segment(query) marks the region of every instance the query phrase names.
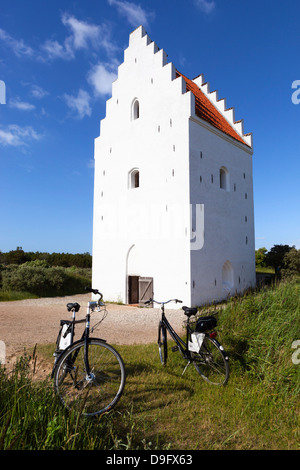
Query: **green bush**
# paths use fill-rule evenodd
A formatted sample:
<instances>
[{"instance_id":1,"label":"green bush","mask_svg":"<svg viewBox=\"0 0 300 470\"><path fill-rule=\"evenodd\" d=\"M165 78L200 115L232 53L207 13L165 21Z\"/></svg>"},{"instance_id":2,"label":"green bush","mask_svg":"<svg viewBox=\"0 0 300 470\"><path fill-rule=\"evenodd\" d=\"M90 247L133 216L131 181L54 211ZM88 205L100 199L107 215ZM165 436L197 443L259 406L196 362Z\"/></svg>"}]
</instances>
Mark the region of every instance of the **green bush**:
<instances>
[{"instance_id":1,"label":"green bush","mask_svg":"<svg viewBox=\"0 0 300 470\"><path fill-rule=\"evenodd\" d=\"M74 271L71 271L61 267L50 267L45 260L34 260L36 261L27 262L19 266L11 266L2 271L2 287L3 291L17 291L22 292L26 291L39 296L68 295L84 292L85 286L90 285L90 278Z\"/></svg>"},{"instance_id":2,"label":"green bush","mask_svg":"<svg viewBox=\"0 0 300 470\"><path fill-rule=\"evenodd\" d=\"M284 256L283 263L282 275L284 278L288 278L294 276L298 276L300 273L300 250L295 249L297 248L293 248Z\"/></svg>"},{"instance_id":3,"label":"green bush","mask_svg":"<svg viewBox=\"0 0 300 470\"><path fill-rule=\"evenodd\" d=\"M10 265L15 264L20 265L26 262L37 260L46 260L50 266L56 266L69 267L73 265L82 268L92 268L92 256L88 253L79 253L75 254L67 253L52 253L52 254L44 252L24 252L21 247L17 247L17 249L9 252L3 253L0 250L0 264Z\"/></svg>"}]
</instances>

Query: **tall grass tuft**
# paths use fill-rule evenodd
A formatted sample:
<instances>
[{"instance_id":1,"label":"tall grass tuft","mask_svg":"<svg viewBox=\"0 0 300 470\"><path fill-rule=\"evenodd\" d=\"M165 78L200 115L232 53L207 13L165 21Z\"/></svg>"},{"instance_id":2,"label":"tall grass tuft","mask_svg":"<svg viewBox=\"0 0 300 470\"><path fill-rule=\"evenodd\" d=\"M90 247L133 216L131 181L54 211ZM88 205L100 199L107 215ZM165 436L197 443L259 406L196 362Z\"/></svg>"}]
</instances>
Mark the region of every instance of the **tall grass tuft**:
<instances>
[{"instance_id":1,"label":"tall grass tuft","mask_svg":"<svg viewBox=\"0 0 300 470\"><path fill-rule=\"evenodd\" d=\"M116 410L94 419L86 419L80 415L67 412L61 405L53 393L52 382L48 379L41 381L35 381L30 370L29 363L31 358L25 353L17 362L12 372L8 374L4 368L0 367L0 450L83 450L110 450L143 449L148 445L138 430L142 425L133 415L130 409L121 412Z\"/></svg>"},{"instance_id":2,"label":"tall grass tuft","mask_svg":"<svg viewBox=\"0 0 300 470\"><path fill-rule=\"evenodd\" d=\"M227 346L232 357L231 363L235 366L241 366L243 371L254 378L263 382L265 386L273 390L279 388L281 393L288 393L296 396L300 390L300 367L295 367L292 361L292 345L294 341L300 339L300 284L296 279L288 282L277 283L270 287L264 288L257 292L252 292L242 297L232 298L227 304L221 315L222 340Z\"/></svg>"}]
</instances>

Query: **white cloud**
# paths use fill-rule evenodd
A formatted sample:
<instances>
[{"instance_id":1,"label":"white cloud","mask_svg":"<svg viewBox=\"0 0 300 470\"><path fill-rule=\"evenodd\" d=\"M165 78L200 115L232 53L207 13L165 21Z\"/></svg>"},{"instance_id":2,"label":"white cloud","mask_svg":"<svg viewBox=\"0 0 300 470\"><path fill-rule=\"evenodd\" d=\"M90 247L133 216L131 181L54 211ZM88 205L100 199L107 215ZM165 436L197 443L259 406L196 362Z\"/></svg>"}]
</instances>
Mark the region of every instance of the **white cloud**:
<instances>
[{"instance_id":1,"label":"white cloud","mask_svg":"<svg viewBox=\"0 0 300 470\"><path fill-rule=\"evenodd\" d=\"M0 145L5 146L22 146L27 145L30 141L34 140L38 140L42 137L30 126L23 127L16 125L10 125L5 128L0 128Z\"/></svg>"},{"instance_id":2,"label":"white cloud","mask_svg":"<svg viewBox=\"0 0 300 470\"><path fill-rule=\"evenodd\" d=\"M93 86L95 94L99 96L103 96L111 94L112 88L112 82L117 78L117 74L114 70L114 66L107 64L101 64L101 63L94 66L91 70L88 76L88 82Z\"/></svg>"},{"instance_id":3,"label":"white cloud","mask_svg":"<svg viewBox=\"0 0 300 470\"><path fill-rule=\"evenodd\" d=\"M94 45L99 38L100 32L100 26L96 25L90 24L86 22L78 20L73 16L67 14L63 14L62 19L63 24L71 29L72 35L68 39L72 42L74 50L88 47L90 40Z\"/></svg>"},{"instance_id":4,"label":"white cloud","mask_svg":"<svg viewBox=\"0 0 300 470\"><path fill-rule=\"evenodd\" d=\"M82 21L66 13L62 14L62 23L70 30L71 34L66 37L62 44L57 41L58 40L49 39L40 47L46 54L46 59L53 59L60 58L66 60L74 59L76 51L83 49L90 49L90 47L97 49L102 48L109 54L114 53L118 48L111 39L109 29L105 24L97 25ZM41 60L46 60L43 56Z\"/></svg>"},{"instance_id":5,"label":"white cloud","mask_svg":"<svg viewBox=\"0 0 300 470\"><path fill-rule=\"evenodd\" d=\"M30 111L36 108L35 107L33 104L23 101L22 101L18 98L17 98L9 101L9 107L18 109L24 111Z\"/></svg>"},{"instance_id":6,"label":"white cloud","mask_svg":"<svg viewBox=\"0 0 300 470\"><path fill-rule=\"evenodd\" d=\"M79 20L68 13L63 13L61 19L63 25L68 29L69 33L61 42L53 38L49 38L40 46L39 50L35 50L26 44L22 39L20 40L14 38L4 30L0 28L0 42L2 42L14 52L17 57L25 56L39 60L43 62L54 59L70 60L75 58L75 55L78 50L85 49L89 51L102 49L110 56L114 55L119 49L115 42L111 38L111 32L109 26L104 23L98 25L90 23L86 21Z\"/></svg>"},{"instance_id":7,"label":"white cloud","mask_svg":"<svg viewBox=\"0 0 300 470\"><path fill-rule=\"evenodd\" d=\"M22 39L18 40L14 38L5 31L4 30L0 28L0 40L4 42L10 49L12 49L16 56L20 57L23 56L27 56L29 57L34 55L34 51L33 50L30 46L26 45Z\"/></svg>"},{"instance_id":8,"label":"white cloud","mask_svg":"<svg viewBox=\"0 0 300 470\"><path fill-rule=\"evenodd\" d=\"M133 27L138 27L136 26L142 25L147 28L148 25L148 20L152 19L155 13L150 12L146 12L141 6L129 1L121 0L108 0L109 5L115 6L121 15L125 16L127 20Z\"/></svg>"},{"instance_id":9,"label":"white cloud","mask_svg":"<svg viewBox=\"0 0 300 470\"><path fill-rule=\"evenodd\" d=\"M47 58L48 59L54 59L58 58L65 59L70 59L74 58L74 53L68 40L65 41L64 45L61 45L58 41L48 39L41 47L42 51L46 52ZM44 57L41 58L44 59Z\"/></svg>"},{"instance_id":10,"label":"white cloud","mask_svg":"<svg viewBox=\"0 0 300 470\"><path fill-rule=\"evenodd\" d=\"M215 1L213 0L195 0L196 7L197 5L201 11L202 10L204 13L209 14L215 9Z\"/></svg>"},{"instance_id":11,"label":"white cloud","mask_svg":"<svg viewBox=\"0 0 300 470\"><path fill-rule=\"evenodd\" d=\"M37 85L32 85L31 90L31 94L34 98L41 99L48 95L49 93L41 87Z\"/></svg>"},{"instance_id":12,"label":"white cloud","mask_svg":"<svg viewBox=\"0 0 300 470\"><path fill-rule=\"evenodd\" d=\"M85 117L86 116L90 116L92 111L90 104L91 97L90 96L85 90L80 89L77 96L78 97L74 96L65 94L64 99L67 105L70 109L76 113L76 117L80 118L81 119Z\"/></svg>"}]
</instances>

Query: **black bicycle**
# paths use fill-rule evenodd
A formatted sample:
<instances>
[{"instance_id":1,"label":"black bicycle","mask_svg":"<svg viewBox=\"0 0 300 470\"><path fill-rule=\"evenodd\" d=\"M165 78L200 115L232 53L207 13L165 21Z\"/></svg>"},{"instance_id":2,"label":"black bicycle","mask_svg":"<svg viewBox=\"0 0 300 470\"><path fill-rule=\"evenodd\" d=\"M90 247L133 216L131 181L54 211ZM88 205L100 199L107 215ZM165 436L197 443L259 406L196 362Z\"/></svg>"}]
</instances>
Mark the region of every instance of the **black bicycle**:
<instances>
[{"instance_id":1,"label":"black bicycle","mask_svg":"<svg viewBox=\"0 0 300 470\"><path fill-rule=\"evenodd\" d=\"M125 384L125 369L123 361L119 353L103 339L90 337L90 335L103 320L107 314L102 294L96 289L86 289L100 296L98 300L89 302L85 319L76 320L76 314L80 308L79 303L67 303L67 310L72 313L72 320L61 320L60 330L58 335L55 355L55 361L52 373L54 381L54 389L63 404L70 410L74 410L86 416L96 416L111 410L118 402L123 392ZM85 322L85 328L80 340L74 343L75 325ZM91 313L95 311L102 312L102 318L91 329L90 324Z\"/></svg>"},{"instance_id":2,"label":"black bicycle","mask_svg":"<svg viewBox=\"0 0 300 470\"><path fill-rule=\"evenodd\" d=\"M195 308L191 308L184 306L182 308L187 318L186 323L186 341L183 340L174 330L165 315L165 305L170 302L183 303L177 299L172 299L165 302L158 302L153 299L149 299L145 304L155 303L161 305L162 316L158 328L158 340L159 354L162 365L166 366L168 354L167 330L177 346L172 347L172 351L179 350L183 357L187 362L182 374L183 374L188 366L192 363L199 374L204 380L213 385L224 385L228 382L229 374L229 363L228 356L221 345L216 339L217 333L214 328L217 326L217 319L214 315L200 317L194 322L190 322L190 317L196 315L199 309Z\"/></svg>"}]
</instances>

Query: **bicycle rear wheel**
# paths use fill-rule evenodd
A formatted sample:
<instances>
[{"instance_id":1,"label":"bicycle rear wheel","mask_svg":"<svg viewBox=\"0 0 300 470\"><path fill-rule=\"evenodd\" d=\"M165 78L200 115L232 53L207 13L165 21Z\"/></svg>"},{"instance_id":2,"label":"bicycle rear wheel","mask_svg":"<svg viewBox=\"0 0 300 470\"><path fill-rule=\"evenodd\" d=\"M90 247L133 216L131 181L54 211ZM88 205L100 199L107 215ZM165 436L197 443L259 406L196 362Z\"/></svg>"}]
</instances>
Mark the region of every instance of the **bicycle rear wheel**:
<instances>
[{"instance_id":1,"label":"bicycle rear wheel","mask_svg":"<svg viewBox=\"0 0 300 470\"><path fill-rule=\"evenodd\" d=\"M166 328L160 321L158 331L158 340L159 354L162 365L166 365L167 361L167 335Z\"/></svg>"},{"instance_id":2,"label":"bicycle rear wheel","mask_svg":"<svg viewBox=\"0 0 300 470\"><path fill-rule=\"evenodd\" d=\"M229 369L228 358L220 344L215 340L206 335L201 346L199 353L195 353L191 352L192 361L197 371L204 380L213 385L224 385L227 383L229 376Z\"/></svg>"},{"instance_id":3,"label":"bicycle rear wheel","mask_svg":"<svg viewBox=\"0 0 300 470\"><path fill-rule=\"evenodd\" d=\"M113 408L121 397L125 384L125 370L122 358L116 350L108 344L98 339L90 338L88 348L88 358L90 369L89 376L86 371L84 357L84 341L79 341L71 345L59 358L54 371L54 388L63 405L70 410L74 410L86 416L95 416L106 412Z\"/></svg>"}]
</instances>

